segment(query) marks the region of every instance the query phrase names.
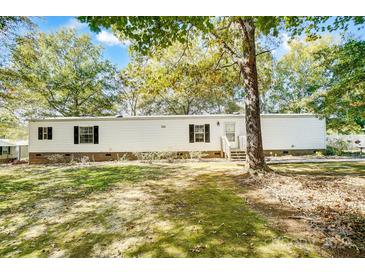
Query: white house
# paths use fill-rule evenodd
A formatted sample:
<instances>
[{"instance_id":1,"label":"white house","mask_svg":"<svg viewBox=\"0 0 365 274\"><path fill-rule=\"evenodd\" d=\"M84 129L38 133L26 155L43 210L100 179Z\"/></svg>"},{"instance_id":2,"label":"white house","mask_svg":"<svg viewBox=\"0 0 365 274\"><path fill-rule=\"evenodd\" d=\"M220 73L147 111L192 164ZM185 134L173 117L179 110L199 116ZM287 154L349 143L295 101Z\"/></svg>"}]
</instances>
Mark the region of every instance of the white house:
<instances>
[{"instance_id":1,"label":"white house","mask_svg":"<svg viewBox=\"0 0 365 274\"><path fill-rule=\"evenodd\" d=\"M56 154L60 160L68 161L76 157L87 156L92 160L99 161L117 159L125 154L131 156L137 152L174 151L182 154L194 151L204 151L208 157L229 157L235 152L244 151L246 146L245 141L246 135L244 115L221 114L219 115L190 115L115 117L71 117L36 119L29 121L29 155L30 163L43 163ZM263 114L261 117L264 149L266 153L312 153L317 150L323 150L326 146L326 130L325 121L310 114Z\"/></svg>"}]
</instances>

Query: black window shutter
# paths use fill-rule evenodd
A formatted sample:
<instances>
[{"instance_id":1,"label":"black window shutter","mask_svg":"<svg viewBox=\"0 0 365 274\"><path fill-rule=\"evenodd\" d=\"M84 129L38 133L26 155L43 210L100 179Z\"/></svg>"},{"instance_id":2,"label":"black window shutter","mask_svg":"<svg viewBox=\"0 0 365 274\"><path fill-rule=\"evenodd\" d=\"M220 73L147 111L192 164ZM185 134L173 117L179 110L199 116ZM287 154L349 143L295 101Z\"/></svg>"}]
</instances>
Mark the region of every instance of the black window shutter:
<instances>
[{"instance_id":1,"label":"black window shutter","mask_svg":"<svg viewBox=\"0 0 365 274\"><path fill-rule=\"evenodd\" d=\"M189 141L190 143L194 143L194 126L193 124L189 124Z\"/></svg>"},{"instance_id":2,"label":"black window shutter","mask_svg":"<svg viewBox=\"0 0 365 274\"><path fill-rule=\"evenodd\" d=\"M43 128L42 127L38 127L38 140L42 140L43 138Z\"/></svg>"},{"instance_id":3,"label":"black window shutter","mask_svg":"<svg viewBox=\"0 0 365 274\"><path fill-rule=\"evenodd\" d=\"M2 155L3 148L4 147L0 146L0 155Z\"/></svg>"},{"instance_id":4,"label":"black window shutter","mask_svg":"<svg viewBox=\"0 0 365 274\"><path fill-rule=\"evenodd\" d=\"M99 126L94 126L94 144L99 144Z\"/></svg>"},{"instance_id":5,"label":"black window shutter","mask_svg":"<svg viewBox=\"0 0 365 274\"><path fill-rule=\"evenodd\" d=\"M48 139L51 140L52 140L52 127L49 127L47 128L48 132Z\"/></svg>"},{"instance_id":6,"label":"black window shutter","mask_svg":"<svg viewBox=\"0 0 365 274\"><path fill-rule=\"evenodd\" d=\"M208 143L210 142L210 124L205 124L205 142Z\"/></svg>"},{"instance_id":7,"label":"black window shutter","mask_svg":"<svg viewBox=\"0 0 365 274\"><path fill-rule=\"evenodd\" d=\"M74 144L79 144L79 128L78 126L74 126Z\"/></svg>"}]
</instances>

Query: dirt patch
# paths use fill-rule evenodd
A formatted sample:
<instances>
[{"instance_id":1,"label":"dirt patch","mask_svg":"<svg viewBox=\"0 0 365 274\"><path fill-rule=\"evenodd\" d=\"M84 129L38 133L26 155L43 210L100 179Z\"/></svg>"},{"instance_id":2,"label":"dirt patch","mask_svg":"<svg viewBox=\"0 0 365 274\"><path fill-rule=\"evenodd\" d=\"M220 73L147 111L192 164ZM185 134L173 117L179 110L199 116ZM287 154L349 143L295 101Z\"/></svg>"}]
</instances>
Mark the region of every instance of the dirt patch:
<instances>
[{"instance_id":1,"label":"dirt patch","mask_svg":"<svg viewBox=\"0 0 365 274\"><path fill-rule=\"evenodd\" d=\"M320 246L332 256L341 257L365 257L365 178L352 176L338 176L334 174L330 176L285 174L279 173L271 173L260 177L248 177L239 179L241 185L248 189L245 197L250 205L268 217L273 224L281 230L292 235L303 237L308 241Z\"/></svg>"}]
</instances>

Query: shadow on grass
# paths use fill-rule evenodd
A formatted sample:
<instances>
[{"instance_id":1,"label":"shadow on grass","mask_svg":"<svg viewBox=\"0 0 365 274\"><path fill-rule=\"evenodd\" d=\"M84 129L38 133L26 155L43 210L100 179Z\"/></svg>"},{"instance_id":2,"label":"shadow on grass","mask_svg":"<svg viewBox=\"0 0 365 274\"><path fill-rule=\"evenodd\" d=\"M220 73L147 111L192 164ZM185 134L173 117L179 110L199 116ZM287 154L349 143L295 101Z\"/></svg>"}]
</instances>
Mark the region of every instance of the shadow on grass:
<instances>
[{"instance_id":1,"label":"shadow on grass","mask_svg":"<svg viewBox=\"0 0 365 274\"><path fill-rule=\"evenodd\" d=\"M0 203L0 213L4 210L16 210L19 208L6 206L7 201L12 198L16 198L23 201L17 205L20 207L28 206L33 206L41 199L51 198L66 199L66 200L82 198L96 191L104 191L116 184L133 184L147 181L148 180L161 180L171 176L175 172L176 168L156 165L148 166L141 166L129 165L127 166L81 167L61 169L46 167L33 170L18 171L16 175L0 175L0 197L3 197L4 204Z\"/></svg>"},{"instance_id":2,"label":"shadow on grass","mask_svg":"<svg viewBox=\"0 0 365 274\"><path fill-rule=\"evenodd\" d=\"M234 188L235 179L232 175L217 173L200 175L192 179L192 186L173 193L167 193L156 201L156 205L161 211L160 221L153 226L153 239L129 252L127 256L140 257L309 257L316 256L313 250L307 246L300 246L271 228L266 223L264 219L250 209Z\"/></svg>"},{"instance_id":3,"label":"shadow on grass","mask_svg":"<svg viewBox=\"0 0 365 274\"><path fill-rule=\"evenodd\" d=\"M19 257L29 256L34 257L48 257L56 247L66 252L64 256L77 257L86 257L91 256L92 247L97 244L105 245L111 242L119 234L108 231L109 223L104 220L108 216L113 220L113 214L119 213L109 204L96 209L92 208L75 216L70 214L71 218L55 223L54 219L61 218L67 215L77 201L90 202L89 195L110 191L113 187L137 185L150 180L154 182L168 178L174 178L177 169L181 170L183 167L172 167L156 165L146 166L126 165L128 166L105 166L97 167L93 166L72 168L66 167L37 167L12 170L11 174L0 174L0 212L2 216L0 236L0 257L6 257L10 256ZM73 233L94 226L99 228L99 230L83 232L75 238L65 242L65 238ZM50 207L50 212L44 218L45 210L42 206ZM52 201L61 202L61 205L53 206Z\"/></svg>"},{"instance_id":4,"label":"shadow on grass","mask_svg":"<svg viewBox=\"0 0 365 274\"><path fill-rule=\"evenodd\" d=\"M7 231L7 220L2 223L5 229L0 232L0 257L48 257L60 252L57 256L68 257L120 256L127 257L313 257L317 256L313 245L288 238L279 231L270 227L264 218L255 213L246 203L242 195L247 189L237 183L237 176L228 173L208 170L187 170L180 166L155 165L147 166L129 165L125 166L93 166L80 168L39 168L21 171L16 174L0 176L0 195L5 198L4 202L0 202L2 213L14 219L12 225L19 220L21 224L11 231ZM48 199L64 200L66 207L59 212L51 212L49 220L35 214L38 203L49 204ZM135 191L144 184L141 194L148 194L148 206L143 201L137 202L139 197L123 196L125 189L121 186L129 186L130 191ZM74 206L76 201L87 203L87 210L69 213L68 205ZM116 196L107 203L107 197L118 191ZM56 222L52 219L69 217ZM111 249L117 249L115 254L111 255ZM99 195L87 196L91 194L105 194ZM141 240L133 242L133 238ZM128 242L133 243L126 247Z\"/></svg>"},{"instance_id":5,"label":"shadow on grass","mask_svg":"<svg viewBox=\"0 0 365 274\"><path fill-rule=\"evenodd\" d=\"M326 176L334 176L338 177L347 176L358 176L365 177L365 163L361 162L329 162L325 163L300 163L280 164L276 164L269 166L282 175L303 175Z\"/></svg>"},{"instance_id":6,"label":"shadow on grass","mask_svg":"<svg viewBox=\"0 0 365 274\"><path fill-rule=\"evenodd\" d=\"M81 169L69 169L64 172L66 176L69 176L73 178L73 182L75 185L79 185L93 188L95 190L104 190L109 186L119 182L120 183L136 183L143 182L149 180L160 180L165 179L167 176L171 176L176 169L177 168L172 167L160 166L156 165L150 166L139 166L130 165L126 166L106 167L93 167Z\"/></svg>"}]
</instances>

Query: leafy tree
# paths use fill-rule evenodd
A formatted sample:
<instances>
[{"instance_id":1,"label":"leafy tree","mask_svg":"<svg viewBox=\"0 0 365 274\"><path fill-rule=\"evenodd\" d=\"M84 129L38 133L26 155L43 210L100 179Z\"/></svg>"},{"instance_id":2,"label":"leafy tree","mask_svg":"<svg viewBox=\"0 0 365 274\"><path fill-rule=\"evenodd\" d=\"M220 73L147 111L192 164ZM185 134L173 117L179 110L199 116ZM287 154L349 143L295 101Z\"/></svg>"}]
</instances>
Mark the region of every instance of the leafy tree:
<instances>
[{"instance_id":1,"label":"leafy tree","mask_svg":"<svg viewBox=\"0 0 365 274\"><path fill-rule=\"evenodd\" d=\"M147 76L150 72L148 70L147 61L142 58L133 58L131 62L120 73L120 86L117 97L118 107L122 113L126 113L132 116L135 116L140 113L140 105L142 104L144 95L146 92L145 88L147 87Z\"/></svg>"},{"instance_id":2,"label":"leafy tree","mask_svg":"<svg viewBox=\"0 0 365 274\"><path fill-rule=\"evenodd\" d=\"M314 97L325 90L328 85L327 69L322 64L325 56L319 57L318 53L334 44L333 38L328 36L314 41L306 41L302 39L292 40L289 44L289 51L276 62L274 69L273 80L272 85L268 91L263 101L263 108L266 112L273 113L306 113L315 111L313 101Z\"/></svg>"},{"instance_id":3,"label":"leafy tree","mask_svg":"<svg viewBox=\"0 0 365 274\"><path fill-rule=\"evenodd\" d=\"M220 59L220 55L218 51L207 47L196 41L188 47L180 43L176 42L172 47L162 50L159 54L149 58L139 56L132 59L131 63L122 71L123 87L120 97L125 104L127 109L134 109L130 113L135 116L137 112L145 115L156 114L191 114L232 112L240 110L235 100L240 88L238 74L232 69L220 69L224 62Z\"/></svg>"},{"instance_id":4,"label":"leafy tree","mask_svg":"<svg viewBox=\"0 0 365 274\"><path fill-rule=\"evenodd\" d=\"M15 39L18 37L21 31L25 32L35 29L35 24L28 17L20 16L0 16L0 50L1 48L0 55L0 65L2 66L6 63L8 55L9 50L14 44Z\"/></svg>"},{"instance_id":5,"label":"leafy tree","mask_svg":"<svg viewBox=\"0 0 365 274\"><path fill-rule=\"evenodd\" d=\"M30 31L35 29L35 25L28 17L16 16L0 16L0 67L3 67L9 63L9 54L11 50L15 45L16 38L20 36L20 34L25 35ZM2 82L0 80L0 138L26 138L26 126L16 114L15 107L20 104L14 102L14 94L8 92Z\"/></svg>"},{"instance_id":6,"label":"leafy tree","mask_svg":"<svg viewBox=\"0 0 365 274\"><path fill-rule=\"evenodd\" d=\"M113 112L113 94L116 88L116 73L113 66L102 58L102 49L92 44L90 36L78 36L73 30L62 30L54 34L36 33L33 38L26 37L18 38L16 47L12 50L11 65L0 69L0 81L9 94L18 92L23 99L37 98L38 104L42 105L48 115L76 116L87 115L104 115Z\"/></svg>"},{"instance_id":7,"label":"leafy tree","mask_svg":"<svg viewBox=\"0 0 365 274\"><path fill-rule=\"evenodd\" d=\"M327 74L329 78L329 82L328 87L322 95L317 99L320 104L317 111L328 119L328 127L331 131L341 133L359 133L365 126L365 41L351 39L342 45L336 45L328 49L323 50L319 55L324 59L323 64L327 70Z\"/></svg>"},{"instance_id":8,"label":"leafy tree","mask_svg":"<svg viewBox=\"0 0 365 274\"><path fill-rule=\"evenodd\" d=\"M244 16L222 17L108 17L86 16L80 18L83 22L87 22L93 31L100 31L100 27L110 28L122 38L128 38L133 42L132 47L144 54L150 54L161 48L167 48L174 42L189 43L189 38L191 34L199 35L203 39L221 48L235 66L242 76L245 93L245 113L247 137L247 156L249 167L255 170L267 170L263 152L261 130L259 93L256 56L261 53L256 53L256 38L261 35L266 36L270 35L277 36L281 29L286 29L293 35L299 35L303 33L313 37L318 31L326 29L324 25L331 17L250 17ZM327 26L327 30L346 29L350 21L359 24L364 23L364 17L335 17L331 25Z\"/></svg>"},{"instance_id":9,"label":"leafy tree","mask_svg":"<svg viewBox=\"0 0 365 274\"><path fill-rule=\"evenodd\" d=\"M32 26L34 25L31 20L27 17L21 16L0 16L0 34L4 37L8 36L12 34L16 34L17 31L18 33L19 27L26 26Z\"/></svg>"},{"instance_id":10,"label":"leafy tree","mask_svg":"<svg viewBox=\"0 0 365 274\"><path fill-rule=\"evenodd\" d=\"M264 101L264 109L270 112L291 113L313 112L327 119L327 131L332 132L337 132L346 134L360 132L364 124L364 117L365 113L364 102L365 91L363 74L365 70L365 65L363 61L365 54L363 41L350 40L342 44L335 43L332 37L326 37L313 41L295 40L290 43L290 51L276 63L273 84Z\"/></svg>"},{"instance_id":11,"label":"leafy tree","mask_svg":"<svg viewBox=\"0 0 365 274\"><path fill-rule=\"evenodd\" d=\"M214 49L208 48L195 42L188 48L179 43L175 43L174 46L163 50L158 57L150 61L153 73L149 74L149 92L151 100L158 106L160 113L183 114L220 113L228 110L228 104L232 110L234 102L235 96L238 92L239 87L238 74L232 69L221 69L225 62L219 59L221 54Z\"/></svg>"}]
</instances>

